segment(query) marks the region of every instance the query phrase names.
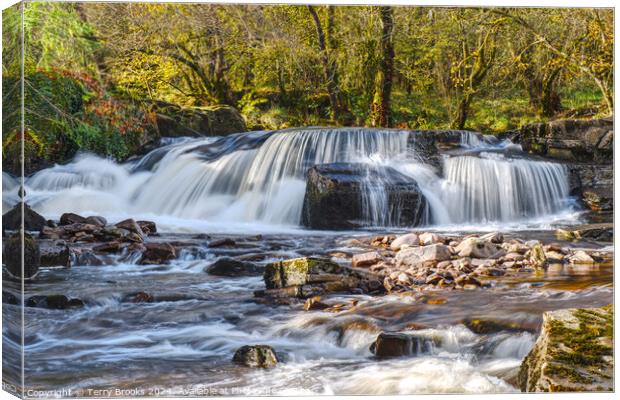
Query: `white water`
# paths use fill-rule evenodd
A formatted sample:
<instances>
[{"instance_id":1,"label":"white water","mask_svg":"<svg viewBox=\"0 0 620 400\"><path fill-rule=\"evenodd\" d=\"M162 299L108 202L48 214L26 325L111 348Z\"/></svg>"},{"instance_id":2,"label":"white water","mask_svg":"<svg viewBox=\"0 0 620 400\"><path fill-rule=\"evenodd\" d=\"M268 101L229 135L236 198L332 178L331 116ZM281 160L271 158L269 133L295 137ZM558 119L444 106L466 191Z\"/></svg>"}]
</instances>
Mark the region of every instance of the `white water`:
<instances>
[{"instance_id":1,"label":"white water","mask_svg":"<svg viewBox=\"0 0 620 400\"><path fill-rule=\"evenodd\" d=\"M43 170L26 179L27 202L47 218L55 218L68 211L87 214L102 214L109 218L129 216L141 216L157 220L172 221L167 227L174 230L177 221L192 221L189 225L214 226L245 230L247 226L262 226L295 227L299 225L305 190L305 173L312 165L337 162L355 162L373 166L388 166L416 181L430 206L426 222L436 225L520 222L547 217L569 210L567 172L560 164L503 157L502 149L518 150L507 141L498 143L484 136L466 132L459 132L462 148L487 151L448 157L444 161L445 179L438 177L433 167L423 164L407 145L409 132L405 131L352 128L330 129L324 128L309 128L277 132L267 132L216 138L173 141L137 162L123 165L91 155L80 155L71 163ZM368 179L362 201L365 207L365 222L367 226L383 226L394 225L388 209L387 198L381 179ZM3 187L3 198L10 202L15 187Z\"/></svg>"}]
</instances>

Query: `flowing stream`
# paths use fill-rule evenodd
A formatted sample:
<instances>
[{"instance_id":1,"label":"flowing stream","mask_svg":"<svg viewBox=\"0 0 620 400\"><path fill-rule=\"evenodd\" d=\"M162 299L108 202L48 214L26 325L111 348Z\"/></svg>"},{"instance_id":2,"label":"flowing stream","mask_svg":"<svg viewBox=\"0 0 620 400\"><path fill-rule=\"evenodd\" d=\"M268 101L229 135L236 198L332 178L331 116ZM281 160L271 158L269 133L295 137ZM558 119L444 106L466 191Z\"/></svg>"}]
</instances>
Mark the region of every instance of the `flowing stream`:
<instances>
[{"instance_id":1,"label":"flowing stream","mask_svg":"<svg viewBox=\"0 0 620 400\"><path fill-rule=\"evenodd\" d=\"M32 390L71 390L70 396L194 395L245 395L469 393L514 392L518 366L534 344L543 311L584 305L599 306L609 303L613 292L611 268L580 270L569 266L494 284L490 289L475 291L441 291L401 296L330 295L329 302L359 302L355 308L340 313L304 312L301 305L273 306L254 301L253 291L265 288L260 277L225 278L208 275L202 269L222 256L255 261L260 267L273 260L366 250L346 240L369 232L316 232L299 228L307 169L316 164L339 162L364 163L367 167L388 166L417 181L430 206L426 228L441 232L464 232L489 230L499 226L517 236L549 239L546 229L558 221L578 222L577 213L569 196L567 169L561 164L527 159L515 145L464 132L460 134L458 150L443 153L441 170L425 163L410 147L410 132L394 130L306 128L275 132L261 132L217 138L171 140L142 158L121 164L86 154L78 156L73 162L43 170L25 179L26 201L47 218L58 218L63 212L104 215L111 223L126 217L154 219L163 236L153 239L189 243L171 265L139 265L127 254L108 257L104 265L44 270L26 290L26 295L61 293L85 301L85 308L65 310L25 308L25 385ZM420 338L418 355L378 361L368 349L380 331L404 331ZM283 361L272 370L251 370L231 363L235 349L247 344L267 344L274 347ZM19 339L13 334L20 312L19 307L2 303L6 322L3 332L5 379L18 382L8 366L20 364ZM394 232L384 214L385 194L376 181L368 182L366 195L368 231ZM468 317L507 320L523 328L486 334L475 334L463 324ZM17 180L3 175L3 211L17 202ZM207 233L214 239L232 234L238 245L232 248L210 249L205 238L195 233ZM130 303L124 297L142 291L154 295L154 303ZM19 283L5 279L5 290L19 291Z\"/></svg>"}]
</instances>

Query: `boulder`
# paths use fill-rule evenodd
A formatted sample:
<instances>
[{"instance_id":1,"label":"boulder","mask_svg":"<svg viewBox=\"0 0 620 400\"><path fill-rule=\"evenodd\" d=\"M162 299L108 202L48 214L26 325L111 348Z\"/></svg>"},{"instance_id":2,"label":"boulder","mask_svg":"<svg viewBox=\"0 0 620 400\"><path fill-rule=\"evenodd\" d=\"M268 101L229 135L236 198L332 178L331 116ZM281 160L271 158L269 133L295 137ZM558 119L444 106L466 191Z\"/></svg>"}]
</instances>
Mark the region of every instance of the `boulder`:
<instances>
[{"instance_id":1,"label":"boulder","mask_svg":"<svg viewBox=\"0 0 620 400\"><path fill-rule=\"evenodd\" d=\"M484 241L488 241L492 243L498 244L502 244L504 242L504 238L502 233L500 232L492 232L479 237L479 239Z\"/></svg>"},{"instance_id":2,"label":"boulder","mask_svg":"<svg viewBox=\"0 0 620 400\"><path fill-rule=\"evenodd\" d=\"M606 220L611 221L611 213L613 210L613 189L614 175L613 164L609 163L605 164L595 163L575 163L568 166L570 189L570 194L580 199L584 207L602 216Z\"/></svg>"},{"instance_id":3,"label":"boulder","mask_svg":"<svg viewBox=\"0 0 620 400\"><path fill-rule=\"evenodd\" d=\"M424 222L428 209L428 205L415 180L400 173L390 167L371 167L365 164L348 163L319 164L308 170L302 214L302 225L314 229L351 229L370 224L382 223L397 226L415 226ZM384 221L371 221L368 216L369 208L365 201L375 192L381 191L385 204L379 204L387 210Z\"/></svg>"},{"instance_id":4,"label":"boulder","mask_svg":"<svg viewBox=\"0 0 620 400\"><path fill-rule=\"evenodd\" d=\"M452 253L449 246L440 244L427 245L429 246L405 248L396 254L395 259L397 265L404 266L418 266L416 265L429 261L438 262L451 259Z\"/></svg>"},{"instance_id":5,"label":"boulder","mask_svg":"<svg viewBox=\"0 0 620 400\"><path fill-rule=\"evenodd\" d=\"M261 268L250 262L239 261L229 257L222 257L205 268L205 272L211 275L228 277L251 276L261 275Z\"/></svg>"},{"instance_id":6,"label":"boulder","mask_svg":"<svg viewBox=\"0 0 620 400\"><path fill-rule=\"evenodd\" d=\"M173 104L160 101L153 103L152 107L156 117L156 123L161 136L177 137L182 136L220 136L247 131L244 119L235 108L228 106L198 107L183 107Z\"/></svg>"},{"instance_id":7,"label":"boulder","mask_svg":"<svg viewBox=\"0 0 620 400\"><path fill-rule=\"evenodd\" d=\"M25 230L28 231L41 231L46 224L45 218L31 209L28 205L24 203L23 215ZM18 203L10 210L2 216L2 223L3 229L12 230L19 230L22 223L22 203Z\"/></svg>"},{"instance_id":8,"label":"boulder","mask_svg":"<svg viewBox=\"0 0 620 400\"><path fill-rule=\"evenodd\" d=\"M432 346L434 342L433 338L427 338L422 336L400 333L382 332L371 346L369 350L379 358L386 358L406 356L416 355L427 350Z\"/></svg>"},{"instance_id":9,"label":"boulder","mask_svg":"<svg viewBox=\"0 0 620 400\"><path fill-rule=\"evenodd\" d=\"M496 259L505 255L505 252L502 248L491 241L475 237L471 237L463 240L455 249L459 256L460 257L467 257L483 259Z\"/></svg>"},{"instance_id":10,"label":"boulder","mask_svg":"<svg viewBox=\"0 0 620 400\"><path fill-rule=\"evenodd\" d=\"M246 345L236 350L236 351L233 357L233 362L245 366L255 368L270 368L275 367L278 362L278 358L273 348L266 345L251 345L253 346Z\"/></svg>"},{"instance_id":11,"label":"boulder","mask_svg":"<svg viewBox=\"0 0 620 400\"><path fill-rule=\"evenodd\" d=\"M558 229L556 231L556 236L559 240L574 241L584 239L589 239L604 242L613 242L613 223L600 223L598 224L590 224L571 227L570 230Z\"/></svg>"},{"instance_id":12,"label":"boulder","mask_svg":"<svg viewBox=\"0 0 620 400\"><path fill-rule=\"evenodd\" d=\"M176 258L176 249L171 244L167 243L146 243L145 245L146 249L143 253L139 263L142 264L164 264L171 260Z\"/></svg>"},{"instance_id":13,"label":"boulder","mask_svg":"<svg viewBox=\"0 0 620 400\"><path fill-rule=\"evenodd\" d=\"M83 307L84 305L83 301L79 299L69 299L67 296L63 295L52 294L54 295L38 295L32 296L26 300L25 305L27 307L41 308L54 309L61 310L74 307Z\"/></svg>"},{"instance_id":14,"label":"boulder","mask_svg":"<svg viewBox=\"0 0 620 400\"><path fill-rule=\"evenodd\" d=\"M613 118L604 118L602 119L578 120L565 119L542 123L527 124L522 127L515 140L521 144L524 150L538 155L573 161L585 162L610 163L613 159Z\"/></svg>"},{"instance_id":15,"label":"boulder","mask_svg":"<svg viewBox=\"0 0 620 400\"><path fill-rule=\"evenodd\" d=\"M546 265L547 261L546 255L543 247L540 243L536 243L531 247L529 255L529 260L531 265L535 268L542 268Z\"/></svg>"},{"instance_id":16,"label":"boulder","mask_svg":"<svg viewBox=\"0 0 620 400\"><path fill-rule=\"evenodd\" d=\"M327 259L310 257L301 258L293 259L267 264L263 276L267 289L275 289L293 286L300 286L309 283L310 275L329 274L336 274L342 271L341 266Z\"/></svg>"},{"instance_id":17,"label":"boulder","mask_svg":"<svg viewBox=\"0 0 620 400\"><path fill-rule=\"evenodd\" d=\"M601 308L558 310L544 313L541 332L533 348L521 364L517 382L523 392L563 392L590 391L605 392L614 390L613 381L614 370L613 351L613 311L612 304Z\"/></svg>"},{"instance_id":18,"label":"boulder","mask_svg":"<svg viewBox=\"0 0 620 400\"><path fill-rule=\"evenodd\" d=\"M71 263L71 256L69 248L64 241L59 241L51 243L42 241L40 244L40 253L41 257L40 262L40 266L53 267L70 267Z\"/></svg>"},{"instance_id":19,"label":"boulder","mask_svg":"<svg viewBox=\"0 0 620 400\"><path fill-rule=\"evenodd\" d=\"M374 251L372 252L363 253L359 254L355 254L352 258L351 262L353 267L368 267L378 263L384 259L378 252Z\"/></svg>"},{"instance_id":20,"label":"boulder","mask_svg":"<svg viewBox=\"0 0 620 400\"><path fill-rule=\"evenodd\" d=\"M391 250L395 251L399 251L402 247L407 246L417 246L420 244L420 240L417 234L413 233L403 235L399 236L391 242L390 246Z\"/></svg>"},{"instance_id":21,"label":"boulder","mask_svg":"<svg viewBox=\"0 0 620 400\"><path fill-rule=\"evenodd\" d=\"M579 250L572 254L568 257L569 262L575 264L594 264L594 260L589 254L582 250Z\"/></svg>"},{"instance_id":22,"label":"boulder","mask_svg":"<svg viewBox=\"0 0 620 400\"><path fill-rule=\"evenodd\" d=\"M145 234L149 235L152 234L157 233L157 228L155 222L151 221L137 221L137 223Z\"/></svg>"},{"instance_id":23,"label":"boulder","mask_svg":"<svg viewBox=\"0 0 620 400\"><path fill-rule=\"evenodd\" d=\"M144 233L141 228L139 224L133 219L126 219L115 224L116 227L120 229L124 229L128 231L136 234L140 236L140 237L144 237Z\"/></svg>"},{"instance_id":24,"label":"boulder","mask_svg":"<svg viewBox=\"0 0 620 400\"><path fill-rule=\"evenodd\" d=\"M90 216L86 218L84 222L88 224L95 225L101 227L105 227L107 223L107 221L104 217L100 216Z\"/></svg>"},{"instance_id":25,"label":"boulder","mask_svg":"<svg viewBox=\"0 0 620 400\"><path fill-rule=\"evenodd\" d=\"M59 225L63 226L66 225L79 224L83 224L87 223L87 218L86 218L74 213L66 213L62 214L59 221Z\"/></svg>"},{"instance_id":26,"label":"boulder","mask_svg":"<svg viewBox=\"0 0 620 400\"><path fill-rule=\"evenodd\" d=\"M431 233L427 232L420 235L419 236L419 240L421 245L428 245L433 244L444 243L446 240L444 236L435 233Z\"/></svg>"},{"instance_id":27,"label":"boulder","mask_svg":"<svg viewBox=\"0 0 620 400\"><path fill-rule=\"evenodd\" d=\"M24 232L24 237L23 244L20 233L15 233L6 240L4 244L3 261L9 273L15 277L20 278L31 278L38 272L41 261L40 248L38 242L30 235ZM24 262L23 267L23 276L22 273L22 253Z\"/></svg>"},{"instance_id":28,"label":"boulder","mask_svg":"<svg viewBox=\"0 0 620 400\"><path fill-rule=\"evenodd\" d=\"M229 238L222 238L220 239L216 239L209 242L208 245L209 248L227 247L231 247L236 245L236 243L233 239Z\"/></svg>"}]
</instances>

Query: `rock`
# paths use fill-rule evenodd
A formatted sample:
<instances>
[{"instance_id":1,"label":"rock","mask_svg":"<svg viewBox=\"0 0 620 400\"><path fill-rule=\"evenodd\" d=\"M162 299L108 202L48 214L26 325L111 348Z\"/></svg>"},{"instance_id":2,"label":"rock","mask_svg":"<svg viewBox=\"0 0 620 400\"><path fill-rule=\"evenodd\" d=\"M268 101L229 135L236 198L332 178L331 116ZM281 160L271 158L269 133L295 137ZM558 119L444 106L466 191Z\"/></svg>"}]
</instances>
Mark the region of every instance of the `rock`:
<instances>
[{"instance_id":1,"label":"rock","mask_svg":"<svg viewBox=\"0 0 620 400\"><path fill-rule=\"evenodd\" d=\"M75 256L75 265L80 266L100 266L105 264L104 261L91 252L81 252Z\"/></svg>"},{"instance_id":2,"label":"rock","mask_svg":"<svg viewBox=\"0 0 620 400\"><path fill-rule=\"evenodd\" d=\"M544 313L541 332L533 348L523 361L519 372L518 383L523 392L574 392L578 391L589 392L594 391L601 392L612 391L614 370L613 353L613 311L612 304L601 308L558 310Z\"/></svg>"},{"instance_id":3,"label":"rock","mask_svg":"<svg viewBox=\"0 0 620 400\"><path fill-rule=\"evenodd\" d=\"M205 136L223 136L228 134L245 132L247 130L244 119L234 107L222 105L207 107L182 107L174 104L161 101L152 102L152 109L155 113L157 128L164 136L178 137L183 136L192 136L196 137Z\"/></svg>"},{"instance_id":4,"label":"rock","mask_svg":"<svg viewBox=\"0 0 620 400\"><path fill-rule=\"evenodd\" d=\"M425 245L444 243L446 240L446 238L440 235L433 233L421 233L423 234L419 235L419 240L421 245Z\"/></svg>"},{"instance_id":5,"label":"rock","mask_svg":"<svg viewBox=\"0 0 620 400\"><path fill-rule=\"evenodd\" d=\"M382 332L377 338L375 342L371 346L370 350L377 358L385 358L406 356L415 355L429 348L434 341L432 338L425 338L421 336L417 336L401 333L396 333Z\"/></svg>"},{"instance_id":6,"label":"rock","mask_svg":"<svg viewBox=\"0 0 620 400\"><path fill-rule=\"evenodd\" d=\"M2 291L2 303L4 304L17 305L20 303L18 297L9 292L5 291Z\"/></svg>"},{"instance_id":7,"label":"rock","mask_svg":"<svg viewBox=\"0 0 620 400\"><path fill-rule=\"evenodd\" d=\"M142 256L140 260L140 264L162 264L166 263L171 260L176 258L176 250L173 246L168 243L145 243L146 250Z\"/></svg>"},{"instance_id":8,"label":"rock","mask_svg":"<svg viewBox=\"0 0 620 400\"><path fill-rule=\"evenodd\" d=\"M418 235L414 233L409 234L401 235L391 242L390 247L393 251L399 251L404 246L419 246L420 242Z\"/></svg>"},{"instance_id":9,"label":"rock","mask_svg":"<svg viewBox=\"0 0 620 400\"><path fill-rule=\"evenodd\" d=\"M556 236L559 240L572 241L584 239L589 239L597 241L609 242L613 241L613 224L609 223L602 223L598 224L591 224L578 226L574 227L570 230L556 229Z\"/></svg>"},{"instance_id":10,"label":"rock","mask_svg":"<svg viewBox=\"0 0 620 400\"><path fill-rule=\"evenodd\" d=\"M137 221L137 223L145 234L149 235L152 234L157 233L157 228L155 222L149 221Z\"/></svg>"},{"instance_id":11,"label":"rock","mask_svg":"<svg viewBox=\"0 0 620 400\"><path fill-rule=\"evenodd\" d=\"M323 310L329 308L330 306L320 301L322 297L318 296L314 296L316 297L309 298L305 301L304 305L304 309L305 311L316 310Z\"/></svg>"},{"instance_id":12,"label":"rock","mask_svg":"<svg viewBox=\"0 0 620 400\"><path fill-rule=\"evenodd\" d=\"M40 265L48 267L70 267L71 263L70 251L65 242L61 241L54 243L46 243L42 242L40 246Z\"/></svg>"},{"instance_id":13,"label":"rock","mask_svg":"<svg viewBox=\"0 0 620 400\"><path fill-rule=\"evenodd\" d=\"M100 227L104 227L107 225L107 221L104 217L100 216L90 216L86 218L84 222L88 224L95 225Z\"/></svg>"},{"instance_id":14,"label":"rock","mask_svg":"<svg viewBox=\"0 0 620 400\"><path fill-rule=\"evenodd\" d=\"M110 242L104 243L95 246L91 249L96 252L109 253L115 253L120 251L121 249L122 244L120 242L116 241L112 241Z\"/></svg>"},{"instance_id":15,"label":"rock","mask_svg":"<svg viewBox=\"0 0 620 400\"><path fill-rule=\"evenodd\" d=\"M568 165L570 188L570 194L580 199L584 206L588 209L604 217L606 214L608 222L612 220L613 202L614 198L613 193L614 172L612 163L600 164L602 163L576 163Z\"/></svg>"},{"instance_id":16,"label":"rock","mask_svg":"<svg viewBox=\"0 0 620 400\"><path fill-rule=\"evenodd\" d=\"M481 240L488 241L492 243L499 244L503 243L504 239L503 234L500 232L494 232L483 235L479 239Z\"/></svg>"},{"instance_id":17,"label":"rock","mask_svg":"<svg viewBox=\"0 0 620 400\"><path fill-rule=\"evenodd\" d=\"M236 350L236 351L233 357L233 362L249 367L258 368L270 368L275 366L278 362L278 358L273 348L266 345L256 345L248 346L246 345Z\"/></svg>"},{"instance_id":18,"label":"rock","mask_svg":"<svg viewBox=\"0 0 620 400\"><path fill-rule=\"evenodd\" d=\"M20 278L31 278L38 272L41 260L39 244L30 234L24 233L23 247L20 233L15 233L6 240L4 244L3 261L9 273L15 277ZM24 262L23 267L23 276L22 273L22 253Z\"/></svg>"},{"instance_id":19,"label":"rock","mask_svg":"<svg viewBox=\"0 0 620 400\"><path fill-rule=\"evenodd\" d=\"M547 262L546 256L543 247L540 243L536 243L530 250L529 259L531 265L535 268L544 268Z\"/></svg>"},{"instance_id":20,"label":"rock","mask_svg":"<svg viewBox=\"0 0 620 400\"><path fill-rule=\"evenodd\" d=\"M575 264L594 264L594 260L589 254L582 250L579 250L572 254L568 257L569 262Z\"/></svg>"},{"instance_id":21,"label":"rock","mask_svg":"<svg viewBox=\"0 0 620 400\"><path fill-rule=\"evenodd\" d=\"M310 275L316 275L324 273L332 274L341 272L342 268L338 264L326 259L310 257L293 259L267 264L263 276L267 289L274 289L283 288L291 286L299 286L307 284Z\"/></svg>"},{"instance_id":22,"label":"rock","mask_svg":"<svg viewBox=\"0 0 620 400\"><path fill-rule=\"evenodd\" d=\"M365 215L369 209L363 203L363 194L380 186L381 190L385 191L387 199L387 209L391 210L389 215L385 216L390 225L399 226L415 226L424 222L424 217L428 209L428 205L417 184L413 179L404 175L389 167L376 167L370 168L367 164L343 163L317 165L309 169L307 175L307 182L302 214L302 225L314 229L348 229L360 227L365 224Z\"/></svg>"},{"instance_id":23,"label":"rock","mask_svg":"<svg viewBox=\"0 0 620 400\"><path fill-rule=\"evenodd\" d=\"M498 333L501 332L520 332L528 329L514 322L499 319L477 318L468 318L461 322L468 328L468 329L477 334L485 335Z\"/></svg>"},{"instance_id":24,"label":"rock","mask_svg":"<svg viewBox=\"0 0 620 400\"><path fill-rule=\"evenodd\" d=\"M455 249L460 257L467 257L483 259L496 259L502 257L505 253L501 247L489 241L480 239L480 238L471 237L463 240Z\"/></svg>"},{"instance_id":25,"label":"rock","mask_svg":"<svg viewBox=\"0 0 620 400\"><path fill-rule=\"evenodd\" d=\"M130 232L131 232L135 233L141 237L145 236L140 226L135 220L131 219L126 219L115 224L116 227L120 229L124 229Z\"/></svg>"},{"instance_id":26,"label":"rock","mask_svg":"<svg viewBox=\"0 0 620 400\"><path fill-rule=\"evenodd\" d=\"M24 203L23 212L23 217L25 229L27 231L41 231L46 224L45 218L31 209L28 205ZM3 229L18 231L21 227L22 221L22 203L18 203L9 211L2 216L2 223Z\"/></svg>"},{"instance_id":27,"label":"rock","mask_svg":"<svg viewBox=\"0 0 620 400\"><path fill-rule=\"evenodd\" d=\"M76 224L82 224L86 223L87 218L86 218L74 213L65 213L61 215L59 223L60 226Z\"/></svg>"},{"instance_id":28,"label":"rock","mask_svg":"<svg viewBox=\"0 0 620 400\"><path fill-rule=\"evenodd\" d=\"M52 295L38 295L32 296L26 300L25 305L26 307L43 308L61 310L73 307L82 307L84 304L82 300L78 299L70 299L63 295L59 295L56 294Z\"/></svg>"},{"instance_id":29,"label":"rock","mask_svg":"<svg viewBox=\"0 0 620 400\"><path fill-rule=\"evenodd\" d=\"M250 262L242 262L229 257L223 257L206 267L204 271L210 275L230 277L247 276L255 276L261 274L261 268Z\"/></svg>"},{"instance_id":30,"label":"rock","mask_svg":"<svg viewBox=\"0 0 620 400\"><path fill-rule=\"evenodd\" d=\"M351 262L352 262L352 266L357 268L362 267L368 267L378 263L384 259L378 252L366 252L368 253L357 254L353 256Z\"/></svg>"},{"instance_id":31,"label":"rock","mask_svg":"<svg viewBox=\"0 0 620 400\"><path fill-rule=\"evenodd\" d=\"M524 150L534 154L566 160L584 162L612 163L613 157L613 119L608 117L603 119L575 120L558 120L545 123L539 123L524 125L515 139L522 145Z\"/></svg>"},{"instance_id":32,"label":"rock","mask_svg":"<svg viewBox=\"0 0 620 400\"><path fill-rule=\"evenodd\" d=\"M447 245L440 244L427 245L429 246L407 248L397 253L395 259L398 266L414 266L427 261L435 261L437 262L451 259L452 255L450 248Z\"/></svg>"},{"instance_id":33,"label":"rock","mask_svg":"<svg viewBox=\"0 0 620 400\"><path fill-rule=\"evenodd\" d=\"M209 242L208 246L209 248L228 247L234 246L237 244L236 243L233 239L229 238L223 238L221 239L217 239Z\"/></svg>"},{"instance_id":34,"label":"rock","mask_svg":"<svg viewBox=\"0 0 620 400\"><path fill-rule=\"evenodd\" d=\"M145 292L138 292L136 293L130 294L124 297L123 300L124 302L139 303L151 303L154 301L154 297L150 294Z\"/></svg>"}]
</instances>

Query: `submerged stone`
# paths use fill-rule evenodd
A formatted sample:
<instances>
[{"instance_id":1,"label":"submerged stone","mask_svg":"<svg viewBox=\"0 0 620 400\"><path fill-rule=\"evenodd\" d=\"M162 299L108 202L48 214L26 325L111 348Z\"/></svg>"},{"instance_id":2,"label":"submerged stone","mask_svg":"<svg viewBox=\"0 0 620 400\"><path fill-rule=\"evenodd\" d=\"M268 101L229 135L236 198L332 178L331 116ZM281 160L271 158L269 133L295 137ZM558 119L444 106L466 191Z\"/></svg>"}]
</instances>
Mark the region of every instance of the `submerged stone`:
<instances>
[{"instance_id":1,"label":"submerged stone","mask_svg":"<svg viewBox=\"0 0 620 400\"><path fill-rule=\"evenodd\" d=\"M277 356L274 350L271 346L263 345L251 345L253 346L246 345L236 350L236 351L233 357L233 362L249 367L256 368L270 368L275 367L278 362Z\"/></svg>"}]
</instances>

